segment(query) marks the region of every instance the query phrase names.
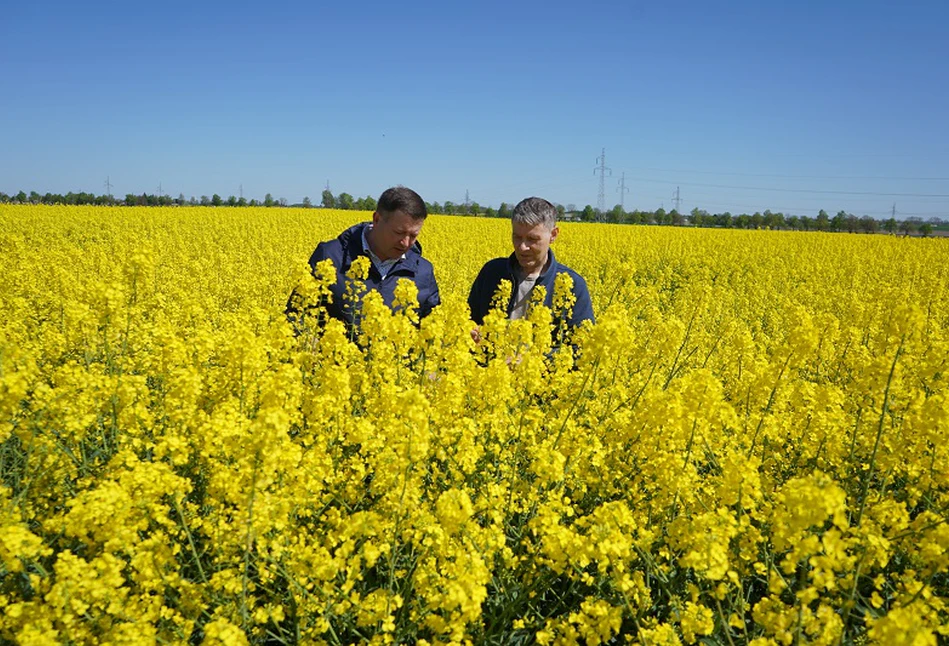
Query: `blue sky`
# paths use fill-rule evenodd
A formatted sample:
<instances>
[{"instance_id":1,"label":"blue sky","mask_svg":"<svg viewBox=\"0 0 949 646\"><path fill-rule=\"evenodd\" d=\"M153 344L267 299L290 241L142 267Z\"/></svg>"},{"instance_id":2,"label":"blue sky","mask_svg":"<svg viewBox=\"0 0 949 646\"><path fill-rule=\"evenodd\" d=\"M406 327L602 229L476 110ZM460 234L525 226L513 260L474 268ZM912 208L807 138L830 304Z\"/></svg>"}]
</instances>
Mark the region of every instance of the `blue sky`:
<instances>
[{"instance_id":1,"label":"blue sky","mask_svg":"<svg viewBox=\"0 0 949 646\"><path fill-rule=\"evenodd\" d=\"M116 194L163 191L174 196L231 195L286 197L290 202L318 198L327 181L332 191L375 196L392 184L410 185L430 202L473 200L491 206L536 194L562 204L597 205L599 181L593 167L605 147L607 208L619 202L618 182L625 173L625 208L670 209L678 185L682 210L741 213L767 209L814 216L820 208L886 217L895 202L898 217L949 217L949 1L809 1L531 2L305 2L19 2L4 7L0 47L2 147L0 151L0 191L103 192L107 175Z\"/></svg>"}]
</instances>

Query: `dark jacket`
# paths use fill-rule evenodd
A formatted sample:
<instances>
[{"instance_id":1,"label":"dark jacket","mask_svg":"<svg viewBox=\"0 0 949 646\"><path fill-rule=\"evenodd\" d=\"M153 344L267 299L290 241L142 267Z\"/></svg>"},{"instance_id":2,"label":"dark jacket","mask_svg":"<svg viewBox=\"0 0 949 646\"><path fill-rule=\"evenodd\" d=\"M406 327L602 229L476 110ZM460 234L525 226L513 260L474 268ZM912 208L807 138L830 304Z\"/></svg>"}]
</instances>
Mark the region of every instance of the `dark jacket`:
<instances>
[{"instance_id":1,"label":"dark jacket","mask_svg":"<svg viewBox=\"0 0 949 646\"><path fill-rule=\"evenodd\" d=\"M361 223L346 229L336 239L319 243L308 262L312 269L322 260L331 259L336 269L336 283L330 286L332 300L324 306L329 315L344 322L349 329L354 325L358 312L353 312L352 304L344 301L342 297L346 287L346 274L356 257L367 255L363 248L362 236L369 223ZM395 288L400 278L407 278L413 281L418 288L419 318L427 316L435 306L440 305L440 295L431 263L421 256L421 244L416 241L401 260L394 265L384 279L372 263L365 282L367 290L379 291L387 305L392 306ZM301 315L294 302L295 292L288 301L285 313L292 323L297 324Z\"/></svg>"},{"instance_id":2,"label":"dark jacket","mask_svg":"<svg viewBox=\"0 0 949 646\"><path fill-rule=\"evenodd\" d=\"M516 256L513 254L506 258L495 258L484 265L475 280L469 294L468 303L473 321L479 325L483 323L484 317L490 310L492 299L503 279L509 280L513 288L506 310L509 315L513 307L517 281L515 271L517 264ZM557 262L552 250L550 250L550 263L544 272L539 276L536 285L542 285L546 290L545 304L548 308L553 306L554 287L556 275L563 273L569 274L573 280L573 292L576 297L571 316L565 321L571 329L586 320L595 321L591 300L585 280L576 272L568 267ZM555 327L559 319L558 313L554 312Z\"/></svg>"}]
</instances>

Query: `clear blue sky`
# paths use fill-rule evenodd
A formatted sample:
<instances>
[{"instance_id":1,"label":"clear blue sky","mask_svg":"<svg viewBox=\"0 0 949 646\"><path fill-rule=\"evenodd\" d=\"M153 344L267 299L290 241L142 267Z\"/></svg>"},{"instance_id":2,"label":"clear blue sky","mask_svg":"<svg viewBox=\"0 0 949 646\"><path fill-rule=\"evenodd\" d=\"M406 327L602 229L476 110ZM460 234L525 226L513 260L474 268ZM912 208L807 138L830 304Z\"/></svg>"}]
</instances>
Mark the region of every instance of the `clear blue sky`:
<instances>
[{"instance_id":1,"label":"clear blue sky","mask_svg":"<svg viewBox=\"0 0 949 646\"><path fill-rule=\"evenodd\" d=\"M820 208L885 217L896 202L898 217L949 217L949 1L877 1L465 2L44 2L10 2L1 10L0 63L4 88L0 97L0 191L103 192L107 175L116 194L164 191L172 196L243 195L317 201L327 181L334 193L375 196L392 184L410 185L429 201L472 201L494 206L535 194L559 203L597 206L599 183L593 166L606 148L606 207L619 203L618 180L626 173L625 208L669 208L677 185L683 210L750 212L767 209L814 216Z\"/></svg>"}]
</instances>

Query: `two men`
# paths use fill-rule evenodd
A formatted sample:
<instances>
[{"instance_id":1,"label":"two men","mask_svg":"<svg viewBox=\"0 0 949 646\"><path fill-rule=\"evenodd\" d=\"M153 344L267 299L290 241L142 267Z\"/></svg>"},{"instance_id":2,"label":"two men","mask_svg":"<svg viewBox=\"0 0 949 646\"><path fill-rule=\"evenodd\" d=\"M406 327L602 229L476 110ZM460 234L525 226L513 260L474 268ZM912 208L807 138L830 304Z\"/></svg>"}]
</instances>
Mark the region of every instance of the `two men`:
<instances>
[{"instance_id":1,"label":"two men","mask_svg":"<svg viewBox=\"0 0 949 646\"><path fill-rule=\"evenodd\" d=\"M352 303L343 298L346 284L345 274L358 256L368 256L372 262L365 287L380 292L386 304L392 306L398 278L409 278L418 286L419 317L423 318L441 302L431 263L422 257L420 244L416 241L427 215L425 203L418 194L406 187L394 187L386 190L379 199L371 222L352 226L334 240L319 243L308 264L314 269L320 260L331 259L337 271L335 284L331 286L332 298L325 306L327 314L342 321L350 328L358 324L358 315ZM594 320L592 305L585 281L579 274L557 261L550 246L560 233L556 223L556 209L548 200L532 197L521 201L514 209L512 219L512 238L514 253L508 257L497 258L484 265L471 289L468 300L473 322L481 325L502 280L509 280L514 288L506 308L509 318L516 319L526 316L534 287L540 285L546 289L545 306L552 307L556 276L565 273L572 277L575 301L571 314L565 322L571 329L586 320ZM287 316L296 326L303 317L293 293L287 306Z\"/></svg>"}]
</instances>

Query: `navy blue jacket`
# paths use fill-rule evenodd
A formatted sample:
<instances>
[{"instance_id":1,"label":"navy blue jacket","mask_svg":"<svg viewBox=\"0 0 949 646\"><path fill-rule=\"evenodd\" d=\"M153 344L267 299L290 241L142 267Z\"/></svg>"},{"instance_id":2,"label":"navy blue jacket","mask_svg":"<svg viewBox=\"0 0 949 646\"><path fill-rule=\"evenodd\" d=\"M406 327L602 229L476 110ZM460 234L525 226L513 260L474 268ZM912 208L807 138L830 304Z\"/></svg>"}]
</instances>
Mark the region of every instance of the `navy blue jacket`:
<instances>
[{"instance_id":1,"label":"navy blue jacket","mask_svg":"<svg viewBox=\"0 0 949 646\"><path fill-rule=\"evenodd\" d=\"M346 229L336 239L319 243L309 260L309 264L313 269L318 262L328 258L332 260L336 269L336 283L330 286L332 294L331 302L324 305L329 315L344 322L349 329L354 325L359 312L353 312L352 304L343 300L346 284L345 274L358 256L367 256L362 243L363 232L370 223L361 223ZM387 305L392 306L395 288L400 278L408 278L418 286L419 315L421 319L429 314L434 307L440 304L440 295L431 263L421 256L421 244L416 241L400 260L392 267L384 279L372 263L365 283L367 290L379 291ZM297 324L301 314L294 303L295 292L288 301L285 313L292 323Z\"/></svg>"},{"instance_id":2,"label":"navy blue jacket","mask_svg":"<svg viewBox=\"0 0 949 646\"><path fill-rule=\"evenodd\" d=\"M515 254L505 258L495 258L484 265L478 275L469 293L468 303L473 321L479 325L483 323L484 317L490 310L491 302L502 280L509 280L512 285L512 293L506 309L509 316L513 307L517 281L514 269L518 266ZM566 322L571 329L586 320L595 321L591 300L585 280L575 271L557 261L552 250L550 250L550 264L539 277L535 285L541 285L546 288L545 306L552 307L556 274L568 273L573 278L573 290L576 300L571 316ZM554 312L555 327L559 317L558 313Z\"/></svg>"}]
</instances>

